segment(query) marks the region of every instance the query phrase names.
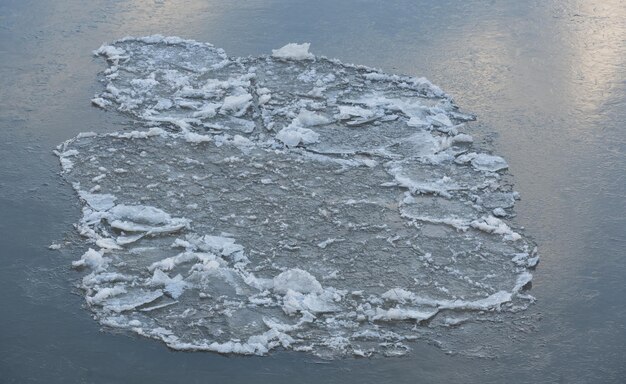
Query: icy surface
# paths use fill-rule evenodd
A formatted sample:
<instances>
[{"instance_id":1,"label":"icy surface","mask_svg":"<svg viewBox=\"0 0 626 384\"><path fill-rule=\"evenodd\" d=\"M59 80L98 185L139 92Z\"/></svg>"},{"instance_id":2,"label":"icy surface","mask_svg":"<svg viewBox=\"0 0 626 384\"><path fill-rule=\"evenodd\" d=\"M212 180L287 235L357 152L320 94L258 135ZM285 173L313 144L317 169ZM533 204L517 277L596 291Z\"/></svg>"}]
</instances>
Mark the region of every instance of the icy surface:
<instances>
[{"instance_id":1,"label":"icy surface","mask_svg":"<svg viewBox=\"0 0 626 384\"><path fill-rule=\"evenodd\" d=\"M431 331L446 332L451 326L526 307L533 298L522 291L528 287L538 260L534 246L509 220L517 195L505 181L507 164L500 156L475 152L466 124L473 116L460 112L449 96L426 80L387 74L369 68L344 64L308 53L309 44L290 44L262 58L232 58L211 45L170 37L153 36L142 38L126 38L94 51L110 64L103 76L104 90L93 98L93 105L125 114L142 129L97 135L88 132L64 143L57 150L65 178L74 186L83 204L83 217L76 226L90 248L72 265L85 273L80 284L89 307L103 325L158 339L175 349L263 355L278 347L309 352L322 356L383 354L393 356L408 352L408 343Z\"/></svg>"}]
</instances>

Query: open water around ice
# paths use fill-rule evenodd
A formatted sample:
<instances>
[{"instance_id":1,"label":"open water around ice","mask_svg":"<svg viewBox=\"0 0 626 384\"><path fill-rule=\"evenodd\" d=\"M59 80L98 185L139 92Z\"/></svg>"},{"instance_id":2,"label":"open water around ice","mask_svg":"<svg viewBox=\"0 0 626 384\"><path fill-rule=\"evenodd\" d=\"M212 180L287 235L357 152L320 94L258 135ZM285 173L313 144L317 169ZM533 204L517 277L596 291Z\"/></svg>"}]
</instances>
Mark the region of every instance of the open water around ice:
<instances>
[{"instance_id":1,"label":"open water around ice","mask_svg":"<svg viewBox=\"0 0 626 384\"><path fill-rule=\"evenodd\" d=\"M80 282L88 306L103 325L162 340L171 348L262 355L278 347L329 357L341 355L403 355L411 348L405 343L466 322L484 321L498 313L524 310L535 298L525 293L538 260L535 246L509 223L517 195L506 176L507 162L501 157L475 149L466 123L474 116L461 112L448 95L425 79L394 75L313 55L308 44L289 44L266 57L232 58L212 45L173 37L151 36L143 38L126 38L94 51L110 65L103 74L104 90L92 100L94 105L126 115L140 129L106 134L82 133L57 148L66 179L73 185L83 204L83 217L77 227L90 249L72 266L89 271Z\"/></svg>"}]
</instances>

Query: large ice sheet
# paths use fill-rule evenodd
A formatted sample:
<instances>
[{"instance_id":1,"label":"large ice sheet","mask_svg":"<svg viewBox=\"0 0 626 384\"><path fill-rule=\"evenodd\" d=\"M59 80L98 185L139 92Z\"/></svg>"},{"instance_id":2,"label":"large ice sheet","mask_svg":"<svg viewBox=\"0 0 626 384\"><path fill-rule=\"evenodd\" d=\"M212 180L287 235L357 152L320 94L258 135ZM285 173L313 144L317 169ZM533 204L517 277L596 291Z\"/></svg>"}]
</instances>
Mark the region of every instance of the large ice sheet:
<instances>
[{"instance_id":1,"label":"large ice sheet","mask_svg":"<svg viewBox=\"0 0 626 384\"><path fill-rule=\"evenodd\" d=\"M465 123L473 116L460 112L449 96L426 80L394 75L311 55L308 44L292 44L274 51L273 55L254 58L232 58L212 45L170 37L152 36L141 38L126 38L94 51L110 64L103 76L104 90L93 98L94 105L126 114L143 129L98 135L85 133L58 146L64 177L74 186L83 204L83 217L77 226L89 249L73 266L88 273L81 282L88 306L102 324L162 340L174 349L263 355L278 347L326 356L383 354L396 355L407 352L406 342L420 337L424 331L450 327L450 314L465 319L524 308L533 298L525 293L538 258L533 243L509 221L517 195L504 180L507 163L497 155L476 152Z\"/></svg>"}]
</instances>

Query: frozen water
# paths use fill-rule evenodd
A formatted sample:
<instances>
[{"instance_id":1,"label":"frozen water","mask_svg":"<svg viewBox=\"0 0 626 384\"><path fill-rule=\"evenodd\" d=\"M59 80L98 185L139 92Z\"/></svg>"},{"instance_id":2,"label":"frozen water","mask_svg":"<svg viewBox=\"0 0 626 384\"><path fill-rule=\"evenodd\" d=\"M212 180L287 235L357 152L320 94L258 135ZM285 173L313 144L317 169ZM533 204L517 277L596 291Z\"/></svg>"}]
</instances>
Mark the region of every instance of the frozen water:
<instances>
[{"instance_id":1,"label":"frozen water","mask_svg":"<svg viewBox=\"0 0 626 384\"><path fill-rule=\"evenodd\" d=\"M95 106L124 113L145 129L98 135L86 132L58 147L64 177L74 186L83 204L83 217L76 226L90 248L72 265L87 272L81 283L89 307L102 324L158 339L175 349L263 355L278 347L328 356L407 353L407 341L416 340L426 328L446 330L457 319L467 322L479 311L482 315L523 308L533 299L524 292L533 276L527 271L539 261L533 244L508 221L517 195L504 180L507 163L499 156L475 152L465 123L473 117L459 111L449 96L426 80L389 74L311 55L308 44L290 44L265 57L233 59L212 45L169 37L153 36L142 38L126 38L94 51L110 64L103 76L104 90L93 98Z\"/></svg>"}]
</instances>

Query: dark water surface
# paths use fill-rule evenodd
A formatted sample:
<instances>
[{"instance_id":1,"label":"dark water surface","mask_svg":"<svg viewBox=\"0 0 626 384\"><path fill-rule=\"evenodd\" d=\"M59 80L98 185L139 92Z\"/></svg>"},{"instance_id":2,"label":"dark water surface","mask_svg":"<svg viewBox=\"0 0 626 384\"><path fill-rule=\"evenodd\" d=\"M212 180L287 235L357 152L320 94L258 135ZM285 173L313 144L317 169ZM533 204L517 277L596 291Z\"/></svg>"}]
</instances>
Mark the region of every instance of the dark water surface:
<instances>
[{"instance_id":1,"label":"dark water surface","mask_svg":"<svg viewBox=\"0 0 626 384\"><path fill-rule=\"evenodd\" d=\"M210 382L505 382L625 382L626 376L626 122L626 2L618 0L598 1L387 1L174 1L60 1L0 0L0 228L0 382ZM58 162L51 149L82 131L108 132L128 123L119 116L90 107L90 99L100 87L95 77L105 64L89 54L102 43L127 35L146 35L156 33L208 41L234 55L259 55L290 42L312 42L311 52L392 72L426 77L453 96L460 106L479 115L474 136L493 143L497 153L507 159L522 201L516 205L517 220L539 244L542 258L530 291L539 301L521 316L537 319L515 334L488 332L475 336L477 356L483 348L494 358L448 355L436 347L418 343L409 357L392 359L352 359L324 362L303 353L275 353L267 357L230 357L213 354L171 352L162 344L143 339L100 332L98 325L82 307L84 298L72 293L76 276L68 267L76 255L46 249L51 243L61 241L81 215L71 188L60 179Z\"/></svg>"}]
</instances>

